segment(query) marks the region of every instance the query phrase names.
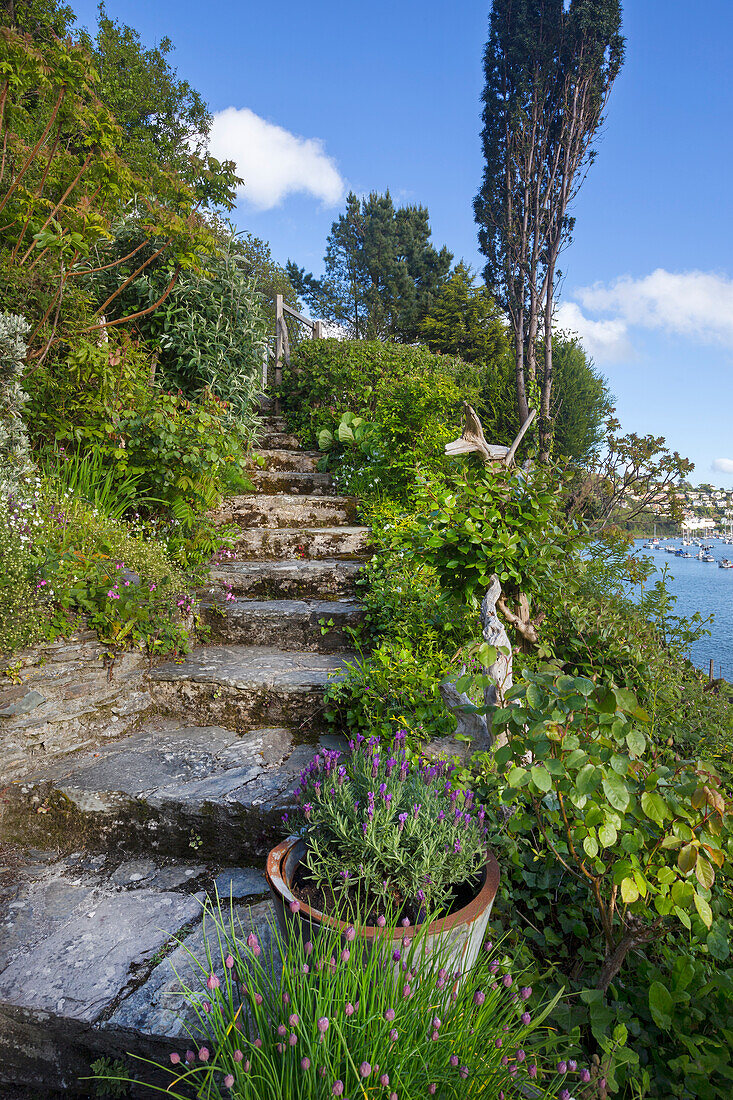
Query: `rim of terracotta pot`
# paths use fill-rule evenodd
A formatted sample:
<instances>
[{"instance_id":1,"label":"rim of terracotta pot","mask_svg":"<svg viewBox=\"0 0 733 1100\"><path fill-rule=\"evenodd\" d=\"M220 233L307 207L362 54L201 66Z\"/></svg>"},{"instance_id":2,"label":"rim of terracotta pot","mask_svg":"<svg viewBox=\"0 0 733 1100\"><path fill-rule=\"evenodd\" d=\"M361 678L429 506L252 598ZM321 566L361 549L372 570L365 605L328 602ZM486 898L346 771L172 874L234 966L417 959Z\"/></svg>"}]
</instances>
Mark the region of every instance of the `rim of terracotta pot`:
<instances>
[{"instance_id":1,"label":"rim of terracotta pot","mask_svg":"<svg viewBox=\"0 0 733 1100\"><path fill-rule=\"evenodd\" d=\"M313 918L322 924L345 930L348 924L316 909L296 898L284 876L283 864L296 844L305 843L302 837L291 835L279 844L268 853L265 876L273 892L280 895L287 901L297 900L300 906L299 915ZM497 893L500 879L500 867L492 852L488 851L483 883L477 894L467 905L444 917L434 921L428 926L428 934L438 934L464 924L471 923L492 903ZM384 929L375 925L364 925L359 928L359 934L368 940L385 934ZM419 924L394 929L393 938L411 937L424 927Z\"/></svg>"}]
</instances>

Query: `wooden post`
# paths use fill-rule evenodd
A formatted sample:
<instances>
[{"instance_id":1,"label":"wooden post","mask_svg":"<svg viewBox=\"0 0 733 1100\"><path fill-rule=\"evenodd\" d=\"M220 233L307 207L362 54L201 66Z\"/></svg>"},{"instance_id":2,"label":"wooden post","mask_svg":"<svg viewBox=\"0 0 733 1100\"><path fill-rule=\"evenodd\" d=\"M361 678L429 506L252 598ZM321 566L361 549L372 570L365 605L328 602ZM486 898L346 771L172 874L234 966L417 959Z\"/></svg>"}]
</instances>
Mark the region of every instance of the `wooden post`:
<instances>
[{"instance_id":1,"label":"wooden post","mask_svg":"<svg viewBox=\"0 0 733 1100\"><path fill-rule=\"evenodd\" d=\"M314 322L312 330L312 339L323 339L323 333L322 328L323 322L319 320Z\"/></svg>"},{"instance_id":2,"label":"wooden post","mask_svg":"<svg viewBox=\"0 0 733 1100\"><path fill-rule=\"evenodd\" d=\"M283 335L284 314L283 307L283 296L280 294L276 294L276 322L275 345L275 356L274 385L277 390L280 386L282 381Z\"/></svg>"},{"instance_id":3,"label":"wooden post","mask_svg":"<svg viewBox=\"0 0 733 1100\"><path fill-rule=\"evenodd\" d=\"M715 678L714 673L714 659L710 659L709 666L709 682L712 684Z\"/></svg>"}]
</instances>

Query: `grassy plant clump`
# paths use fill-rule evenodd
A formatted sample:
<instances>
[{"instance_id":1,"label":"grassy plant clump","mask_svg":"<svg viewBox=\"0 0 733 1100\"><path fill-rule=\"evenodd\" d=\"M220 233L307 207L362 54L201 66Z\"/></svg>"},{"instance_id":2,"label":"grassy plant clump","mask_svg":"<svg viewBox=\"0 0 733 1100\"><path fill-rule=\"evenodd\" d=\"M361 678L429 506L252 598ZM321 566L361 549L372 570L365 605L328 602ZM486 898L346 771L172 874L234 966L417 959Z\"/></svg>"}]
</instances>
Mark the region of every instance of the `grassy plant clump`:
<instances>
[{"instance_id":1,"label":"grassy plant clump","mask_svg":"<svg viewBox=\"0 0 733 1100\"><path fill-rule=\"evenodd\" d=\"M384 938L369 946L352 925L343 936L331 929L305 927L302 939L293 928L286 942L278 928L268 926L260 939L232 908L224 910L218 902L207 902L205 913L206 958L193 958L200 982L181 987L190 1015L188 1049L174 1050L164 1071L169 1079L166 1096L236 1097L247 1100L330 1100L334 1097L382 1097L403 1100L463 1100L468 1094L494 1100L531 1094L537 1100L570 1096L570 1089L592 1079L590 1070L552 1056L552 1039L541 1026L549 1006L532 1009L531 991L512 970L510 960L488 942L477 963L464 973L455 972L445 943L428 954L422 932L405 938L399 962L392 957L395 925L386 925Z\"/></svg>"}]
</instances>

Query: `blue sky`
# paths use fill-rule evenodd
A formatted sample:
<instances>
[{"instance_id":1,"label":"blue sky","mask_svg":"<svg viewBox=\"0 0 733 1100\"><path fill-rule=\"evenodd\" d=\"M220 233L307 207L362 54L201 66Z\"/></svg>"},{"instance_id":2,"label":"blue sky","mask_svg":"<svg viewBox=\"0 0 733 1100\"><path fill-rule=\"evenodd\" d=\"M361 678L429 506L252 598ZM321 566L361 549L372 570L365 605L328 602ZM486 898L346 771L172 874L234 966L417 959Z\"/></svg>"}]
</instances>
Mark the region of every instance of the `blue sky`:
<instances>
[{"instance_id":1,"label":"blue sky","mask_svg":"<svg viewBox=\"0 0 733 1100\"><path fill-rule=\"evenodd\" d=\"M216 153L236 157L248 185L235 213L237 224L270 242L274 256L320 271L326 236L347 191L390 190L396 199L428 205L435 242L480 268L471 204L481 177L480 130L481 58L487 27L489 0L371 0L370 5L314 0L309 5L283 0L277 5L187 0L107 0L107 12L137 28L150 45L168 34L175 42L174 64L220 115L215 124ZM627 0L623 9L628 58L612 94L598 157L576 203L576 236L564 259L559 321L576 328L608 380L625 430L657 433L697 464L693 479L733 487L733 141L733 4L728 0ZM96 2L74 2L81 24L94 24Z\"/></svg>"}]
</instances>

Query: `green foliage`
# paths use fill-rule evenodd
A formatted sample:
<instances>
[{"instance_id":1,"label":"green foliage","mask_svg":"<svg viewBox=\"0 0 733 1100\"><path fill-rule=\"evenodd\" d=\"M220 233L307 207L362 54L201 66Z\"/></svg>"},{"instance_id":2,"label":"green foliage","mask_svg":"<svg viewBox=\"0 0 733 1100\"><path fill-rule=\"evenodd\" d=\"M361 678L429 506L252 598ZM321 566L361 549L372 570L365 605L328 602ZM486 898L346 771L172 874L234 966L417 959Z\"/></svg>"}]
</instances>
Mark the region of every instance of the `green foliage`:
<instances>
[{"instance_id":1,"label":"green foliage","mask_svg":"<svg viewBox=\"0 0 733 1100\"><path fill-rule=\"evenodd\" d=\"M434 567L442 586L458 599L473 605L479 602L493 574L497 574L505 592L529 595L541 591L558 562L566 555L566 537L560 528L558 503L544 472L526 474L521 470L501 468L474 475L470 471L452 486L425 490L433 502L433 509L422 514L414 542L414 551Z\"/></svg>"},{"instance_id":2,"label":"green foliage","mask_svg":"<svg viewBox=\"0 0 733 1100\"><path fill-rule=\"evenodd\" d=\"M126 1077L127 1071L127 1065L121 1060L102 1057L91 1063L90 1069L96 1078L93 1085L95 1096L101 1098L112 1098L112 1100L118 1100L129 1094L128 1083L120 1078Z\"/></svg>"},{"instance_id":3,"label":"green foliage","mask_svg":"<svg viewBox=\"0 0 733 1100\"><path fill-rule=\"evenodd\" d=\"M155 502L150 498L145 498L138 488L142 474L120 476L98 448L92 447L84 453L78 452L68 455L64 448L42 455L39 472L53 494L62 499L67 495L86 501L97 513L116 520L121 519L137 507L144 507Z\"/></svg>"},{"instance_id":4,"label":"green foliage","mask_svg":"<svg viewBox=\"0 0 733 1100\"><path fill-rule=\"evenodd\" d=\"M220 400L205 389L194 403L177 394L164 392L150 382L150 361L136 342L125 339L100 346L82 342L68 354L66 362L36 372L29 381L31 422L37 442L70 451L94 449L100 477L106 477L105 466L112 469L114 487L135 480L139 508L154 501L168 508L176 519L191 526L197 514L211 508L224 488L247 483L244 474L251 432L243 421L234 418Z\"/></svg>"},{"instance_id":5,"label":"green foliage","mask_svg":"<svg viewBox=\"0 0 733 1100\"><path fill-rule=\"evenodd\" d=\"M553 379L551 414L554 424L553 454L557 457L564 457L579 465L586 465L598 452L604 439L606 422L613 410L613 403L605 378L594 369L593 361L586 354L579 339L571 334L553 334Z\"/></svg>"},{"instance_id":6,"label":"green foliage","mask_svg":"<svg viewBox=\"0 0 733 1100\"><path fill-rule=\"evenodd\" d=\"M645 731L648 719L631 692L580 677L535 673L508 694L508 706L492 715L492 729L507 732L508 743L494 754L498 766L506 769L506 802L535 817L546 844L564 868L591 892L599 917L609 958L615 957L615 967L600 988L604 990L620 968L627 951L660 935L668 920L680 922L693 936L704 939L712 927L718 898L713 888L719 868L728 868L733 849L731 817L716 776L702 764L669 767L658 759Z\"/></svg>"},{"instance_id":7,"label":"green foliage","mask_svg":"<svg viewBox=\"0 0 733 1100\"><path fill-rule=\"evenodd\" d=\"M324 428L318 434L318 445L320 450L328 451L337 443L344 444L346 448L353 450L359 450L368 455L376 434L375 425L350 412L344 412L338 424L333 432Z\"/></svg>"},{"instance_id":8,"label":"green foliage","mask_svg":"<svg viewBox=\"0 0 733 1100\"><path fill-rule=\"evenodd\" d=\"M163 303L137 320L136 327L149 347L156 349L155 373L164 387L183 391L184 395L192 399L208 388L228 404L234 414L251 426L254 419L255 396L261 388L262 366L269 347L269 325L265 305L249 260L234 237L220 237L202 262L203 269L183 271ZM142 313L164 296L171 273L166 251L134 278L144 256L145 232L137 217L131 216L115 227L110 252L120 261L115 267L90 276L87 282L100 304L112 298L106 314L111 320ZM163 242L151 242L147 253L152 255Z\"/></svg>"},{"instance_id":9,"label":"green foliage","mask_svg":"<svg viewBox=\"0 0 733 1100\"><path fill-rule=\"evenodd\" d=\"M382 742L374 735L367 742L361 734L350 742L350 756L328 751L318 754L301 776L298 818L306 840L305 864L310 880L336 897L339 909L346 910L355 893L361 900L357 918L373 924L378 914L405 907L415 920L420 913L444 911L452 904L457 888L465 885L474 886L485 865L485 810L474 802L473 793L451 786L452 767L426 760L409 763L405 746L407 734L405 729L396 733L393 741Z\"/></svg>"},{"instance_id":10,"label":"green foliage","mask_svg":"<svg viewBox=\"0 0 733 1100\"><path fill-rule=\"evenodd\" d=\"M29 449L29 440L22 416L23 409L28 399L21 386L26 349L25 338L31 328L24 318L12 314L0 313L0 495L17 488L22 478L30 473L32 468Z\"/></svg>"},{"instance_id":11,"label":"green foliage","mask_svg":"<svg viewBox=\"0 0 733 1100\"><path fill-rule=\"evenodd\" d=\"M486 286L474 286L471 270L461 261L434 296L429 309L420 326L420 334L431 351L459 357L465 361L482 364L488 370L499 359L505 358L510 350L505 322L497 305Z\"/></svg>"},{"instance_id":12,"label":"green foliage","mask_svg":"<svg viewBox=\"0 0 733 1100\"><path fill-rule=\"evenodd\" d=\"M110 18L101 3L96 38L85 39L99 77L97 88L100 98L113 114L124 135L119 152L137 171L143 174L162 165L173 169L185 177L192 169L190 152L201 154L205 147L212 119L201 96L184 80L180 80L167 59L174 48L171 40L165 36L152 50L145 48L137 31Z\"/></svg>"},{"instance_id":13,"label":"green foliage","mask_svg":"<svg viewBox=\"0 0 733 1100\"><path fill-rule=\"evenodd\" d=\"M361 201L353 192L347 196L346 210L333 225L327 242L324 279L318 280L292 263L287 264L287 274L297 292L317 315L341 324L354 339L395 339L408 343L417 339L421 322L448 273L452 257L444 246L439 252L431 245L428 210L420 205L395 208L389 192L382 195L373 192Z\"/></svg>"},{"instance_id":14,"label":"green foliage","mask_svg":"<svg viewBox=\"0 0 733 1100\"><path fill-rule=\"evenodd\" d=\"M454 967L447 942L427 948L424 929L414 932L402 949L405 966L396 968L390 954L402 931L393 921L385 926L384 935L372 945L351 930L345 949L341 930L318 925L302 935L268 924L260 941L228 904L224 910L218 898L204 905L205 954L194 960L194 978L180 990L195 1021L196 1052L177 1052L163 1064L149 1063L166 1076L165 1094L181 1100L194 1088L199 1096L232 1094L245 1100L332 1100L333 1096L390 1095L390 1088L403 1100L421 1100L431 1094L442 1100L463 1100L468 1090L490 1100L526 1081L538 1100L556 1096L561 1085L577 1083L581 1071L555 1065L555 1041L542 1025L549 1006L533 1007L528 986L516 997L514 988L522 976L511 972L511 960L502 952L483 951L475 965L463 973L454 998L443 974ZM524 1052L513 1073L502 1050Z\"/></svg>"},{"instance_id":15,"label":"green foliage","mask_svg":"<svg viewBox=\"0 0 733 1100\"><path fill-rule=\"evenodd\" d=\"M316 445L324 428L333 434L345 412L356 414L375 426L369 449L372 479L378 491L400 501L411 495L418 469L447 469L443 446L458 434L459 414L464 400L479 401L480 368L446 356L435 355L422 347L405 347L373 341L344 341L329 339L302 343L284 377L282 397L289 423L306 445Z\"/></svg>"},{"instance_id":16,"label":"green foliage","mask_svg":"<svg viewBox=\"0 0 733 1100\"><path fill-rule=\"evenodd\" d=\"M34 540L40 523L30 502L23 497L9 498L4 493L0 498L0 652L6 654L35 643L48 636L50 613L39 595L37 580L37 560L34 550Z\"/></svg>"}]
</instances>

